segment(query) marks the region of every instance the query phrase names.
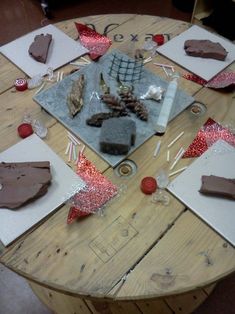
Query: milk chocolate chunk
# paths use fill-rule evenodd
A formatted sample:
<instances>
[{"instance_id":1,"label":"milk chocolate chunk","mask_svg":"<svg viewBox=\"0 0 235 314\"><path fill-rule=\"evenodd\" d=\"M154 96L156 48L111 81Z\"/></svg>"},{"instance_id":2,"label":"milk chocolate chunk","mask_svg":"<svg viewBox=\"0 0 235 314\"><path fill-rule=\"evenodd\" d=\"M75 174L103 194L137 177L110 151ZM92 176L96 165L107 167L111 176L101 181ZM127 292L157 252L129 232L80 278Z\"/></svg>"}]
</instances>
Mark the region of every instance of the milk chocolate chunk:
<instances>
[{"instance_id":1,"label":"milk chocolate chunk","mask_svg":"<svg viewBox=\"0 0 235 314\"><path fill-rule=\"evenodd\" d=\"M41 162L30 162L8 163L4 162L0 163L0 207L12 209L18 208L46 194L52 179L50 169L50 163L47 161L43 161Z\"/></svg>"},{"instance_id":2,"label":"milk chocolate chunk","mask_svg":"<svg viewBox=\"0 0 235 314\"><path fill-rule=\"evenodd\" d=\"M215 196L227 198L235 200L235 179L231 179L212 175L208 176L204 175L201 178L201 187L199 191L202 194Z\"/></svg>"},{"instance_id":3,"label":"milk chocolate chunk","mask_svg":"<svg viewBox=\"0 0 235 314\"><path fill-rule=\"evenodd\" d=\"M186 40L184 44L184 49L187 55L197 57L206 58L210 58L218 60L224 61L228 53L225 49L221 44L217 42L213 42L209 40Z\"/></svg>"},{"instance_id":4,"label":"milk chocolate chunk","mask_svg":"<svg viewBox=\"0 0 235 314\"><path fill-rule=\"evenodd\" d=\"M41 34L35 36L34 41L30 46L28 51L31 56L37 61L42 63L46 63L48 53L49 49L52 39L52 35L50 34L45 34L47 35Z\"/></svg>"}]
</instances>

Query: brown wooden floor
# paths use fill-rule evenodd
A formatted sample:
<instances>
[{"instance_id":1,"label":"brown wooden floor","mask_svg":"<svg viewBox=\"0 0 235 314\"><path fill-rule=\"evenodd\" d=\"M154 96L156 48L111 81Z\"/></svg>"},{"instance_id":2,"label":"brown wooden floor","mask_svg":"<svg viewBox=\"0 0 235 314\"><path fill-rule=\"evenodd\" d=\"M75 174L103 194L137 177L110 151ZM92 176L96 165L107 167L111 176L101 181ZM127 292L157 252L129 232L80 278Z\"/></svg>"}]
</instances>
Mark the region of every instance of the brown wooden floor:
<instances>
[{"instance_id":1,"label":"brown wooden floor","mask_svg":"<svg viewBox=\"0 0 235 314\"><path fill-rule=\"evenodd\" d=\"M52 11L53 19L49 21L45 17L41 9L39 0L0 0L0 46L12 40L41 26L62 20L75 17L108 13L135 13L165 16L182 20L190 21L191 14L180 11L173 6L171 0L150 0L146 1L138 0L130 0L121 2L120 0L103 1L101 0L76 0L78 1L67 0L53 1L60 4L54 7ZM0 265L0 314L47 314L51 313L37 299L33 294L23 279ZM231 276L221 282L207 300L194 314L235 314L235 276ZM155 314L161 313L151 313Z\"/></svg>"}]
</instances>

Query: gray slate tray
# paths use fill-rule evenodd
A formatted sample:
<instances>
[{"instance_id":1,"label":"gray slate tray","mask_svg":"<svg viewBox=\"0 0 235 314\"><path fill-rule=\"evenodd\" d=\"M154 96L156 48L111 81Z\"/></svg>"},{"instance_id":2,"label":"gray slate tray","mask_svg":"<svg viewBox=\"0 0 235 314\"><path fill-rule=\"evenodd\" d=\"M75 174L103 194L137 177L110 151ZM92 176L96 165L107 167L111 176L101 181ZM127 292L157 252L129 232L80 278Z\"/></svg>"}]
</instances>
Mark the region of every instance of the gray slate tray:
<instances>
[{"instance_id":1,"label":"gray slate tray","mask_svg":"<svg viewBox=\"0 0 235 314\"><path fill-rule=\"evenodd\" d=\"M113 167L114 167L127 157L127 155L120 155L116 156L102 153L99 148L99 142L100 128L93 127L86 125L86 119L95 113L109 111L105 104L95 98L90 102L91 95L93 91L97 91L99 95L102 94L99 84L100 73L102 72L106 83L109 85L112 94L117 94L117 84L116 79L110 77L109 72L112 59L114 54L125 59L131 59L127 56L116 50L100 58L98 62L93 62L87 66L67 77L50 88L37 94L33 99L48 112L63 124L69 130L83 141L101 157ZM152 136L155 134L154 127L162 105L163 100L159 102L151 100L143 100L149 112L149 117L147 122L139 120L132 112L129 118L133 119L136 123L137 132L135 145L131 149L128 154L130 154ZM70 117L68 108L66 103L67 97L72 85L73 81L79 77L83 72L87 83L84 92L84 104L82 110L73 119ZM134 94L139 97L145 93L150 85L160 86L167 90L168 82L155 75L149 71L143 68L141 79L137 82L133 83L134 87ZM171 113L170 120L174 118L193 102L194 98L187 94L182 90L178 89L176 94L175 103Z\"/></svg>"}]
</instances>

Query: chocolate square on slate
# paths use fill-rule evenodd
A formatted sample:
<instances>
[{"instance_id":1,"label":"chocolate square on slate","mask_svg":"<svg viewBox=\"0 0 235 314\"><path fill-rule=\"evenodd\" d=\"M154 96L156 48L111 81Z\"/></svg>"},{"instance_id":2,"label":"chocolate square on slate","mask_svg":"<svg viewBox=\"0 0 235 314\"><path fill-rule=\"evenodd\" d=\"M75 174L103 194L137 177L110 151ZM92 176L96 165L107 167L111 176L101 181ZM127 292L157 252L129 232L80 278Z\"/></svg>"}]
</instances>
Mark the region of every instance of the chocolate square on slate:
<instances>
[{"instance_id":1,"label":"chocolate square on slate","mask_svg":"<svg viewBox=\"0 0 235 314\"><path fill-rule=\"evenodd\" d=\"M105 120L102 124L100 138L100 148L102 152L114 155L119 155L128 153L132 145L134 145L136 136L136 126L135 121L125 118L111 118L107 120Z\"/></svg>"}]
</instances>

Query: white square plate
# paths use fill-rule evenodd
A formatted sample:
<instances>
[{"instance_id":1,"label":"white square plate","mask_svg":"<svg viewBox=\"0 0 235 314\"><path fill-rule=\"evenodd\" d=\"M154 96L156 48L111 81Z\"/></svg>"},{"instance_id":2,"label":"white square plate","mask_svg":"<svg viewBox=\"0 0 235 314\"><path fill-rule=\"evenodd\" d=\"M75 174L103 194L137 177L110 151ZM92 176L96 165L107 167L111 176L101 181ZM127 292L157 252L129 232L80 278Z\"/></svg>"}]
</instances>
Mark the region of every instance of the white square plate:
<instances>
[{"instance_id":1,"label":"white square plate","mask_svg":"<svg viewBox=\"0 0 235 314\"><path fill-rule=\"evenodd\" d=\"M235 199L233 200L211 196L207 196L200 193L199 190L201 186L201 175L213 175L235 179L235 148L230 145L226 142L222 140L219 140L211 146L207 151L194 161L188 168L169 184L168 189L174 195L196 214L200 217L233 245L235 246Z\"/></svg>"},{"instance_id":2,"label":"white square plate","mask_svg":"<svg viewBox=\"0 0 235 314\"><path fill-rule=\"evenodd\" d=\"M47 70L50 66L55 70L60 67L69 62L88 52L89 51L78 42L72 39L56 27L52 25L47 25L47 26L40 28L21 37L1 47L0 48L0 52L3 54L11 61L29 76L32 77L38 74L46 75ZM42 34L46 35L47 33L52 35L52 41L49 48L47 59L46 63L41 63L35 60L29 55L28 50L36 35Z\"/></svg>"},{"instance_id":3,"label":"white square plate","mask_svg":"<svg viewBox=\"0 0 235 314\"><path fill-rule=\"evenodd\" d=\"M184 32L177 36L158 48L157 51L161 54L165 56L183 67L193 73L208 81L224 69L229 65L235 60L235 45L230 41L222 37L212 33L200 27L194 25ZM191 39L206 39L210 40L214 42L218 42L227 50L228 54L225 61L221 61L213 59L188 56L184 50L184 42Z\"/></svg>"},{"instance_id":4,"label":"white square plate","mask_svg":"<svg viewBox=\"0 0 235 314\"><path fill-rule=\"evenodd\" d=\"M43 142L38 136L33 135L16 144L0 154L0 162L14 162L37 161L50 161L52 177L52 181L47 193L33 202L26 205L16 210L12 210L4 208L0 208L0 239L5 246L9 244L61 205L76 191L82 189L85 185L81 178L66 165L64 161L51 150L48 145Z\"/></svg>"}]
</instances>

